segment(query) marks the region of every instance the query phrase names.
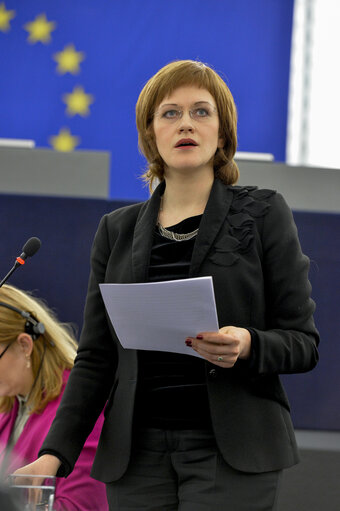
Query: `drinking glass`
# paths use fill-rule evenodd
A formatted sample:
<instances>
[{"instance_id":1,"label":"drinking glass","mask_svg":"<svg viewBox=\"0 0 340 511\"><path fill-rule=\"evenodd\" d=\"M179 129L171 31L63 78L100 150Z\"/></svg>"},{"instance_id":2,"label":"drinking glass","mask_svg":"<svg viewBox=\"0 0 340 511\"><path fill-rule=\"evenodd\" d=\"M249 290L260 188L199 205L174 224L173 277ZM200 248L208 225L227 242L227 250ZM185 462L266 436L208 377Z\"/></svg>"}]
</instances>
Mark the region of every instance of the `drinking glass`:
<instances>
[{"instance_id":1,"label":"drinking glass","mask_svg":"<svg viewBox=\"0 0 340 511\"><path fill-rule=\"evenodd\" d=\"M9 486L14 500L22 511L53 511L54 498L55 492L55 477L43 475L26 475L22 474L18 475L11 474L8 478Z\"/></svg>"}]
</instances>

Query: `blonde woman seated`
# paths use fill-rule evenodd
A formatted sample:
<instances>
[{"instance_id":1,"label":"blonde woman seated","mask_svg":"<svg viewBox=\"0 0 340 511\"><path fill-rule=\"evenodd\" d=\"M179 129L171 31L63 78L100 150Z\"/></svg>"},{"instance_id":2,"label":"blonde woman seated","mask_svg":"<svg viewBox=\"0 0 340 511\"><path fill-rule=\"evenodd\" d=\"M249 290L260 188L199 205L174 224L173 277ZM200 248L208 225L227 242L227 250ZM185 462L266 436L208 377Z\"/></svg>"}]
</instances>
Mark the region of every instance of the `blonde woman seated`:
<instances>
[{"instance_id":1,"label":"blonde woman seated","mask_svg":"<svg viewBox=\"0 0 340 511\"><path fill-rule=\"evenodd\" d=\"M70 329L59 323L52 312L37 299L14 287L6 285L0 288L0 470L3 478L24 464L30 463L36 459L40 448L54 418L58 407L76 355L77 344ZM104 484L91 478L90 471L103 421L101 414L87 440L73 472L68 478L57 478L55 500L55 509L71 511L108 510Z\"/></svg>"}]
</instances>

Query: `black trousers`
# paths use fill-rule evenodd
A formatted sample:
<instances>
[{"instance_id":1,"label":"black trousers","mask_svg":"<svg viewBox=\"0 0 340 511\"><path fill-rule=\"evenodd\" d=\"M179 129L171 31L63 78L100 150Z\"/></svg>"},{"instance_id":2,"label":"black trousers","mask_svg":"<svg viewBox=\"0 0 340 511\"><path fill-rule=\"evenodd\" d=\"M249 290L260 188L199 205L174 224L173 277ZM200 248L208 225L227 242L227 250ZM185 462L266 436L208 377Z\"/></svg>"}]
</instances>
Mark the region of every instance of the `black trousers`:
<instances>
[{"instance_id":1,"label":"black trousers","mask_svg":"<svg viewBox=\"0 0 340 511\"><path fill-rule=\"evenodd\" d=\"M194 430L171 430L143 429L137 433L134 444L130 463L126 472L120 480L107 484L107 493L110 511L273 511L277 509L278 490L281 471L269 472L258 474L245 473L235 470L226 463L219 452L213 435L210 431Z\"/></svg>"}]
</instances>

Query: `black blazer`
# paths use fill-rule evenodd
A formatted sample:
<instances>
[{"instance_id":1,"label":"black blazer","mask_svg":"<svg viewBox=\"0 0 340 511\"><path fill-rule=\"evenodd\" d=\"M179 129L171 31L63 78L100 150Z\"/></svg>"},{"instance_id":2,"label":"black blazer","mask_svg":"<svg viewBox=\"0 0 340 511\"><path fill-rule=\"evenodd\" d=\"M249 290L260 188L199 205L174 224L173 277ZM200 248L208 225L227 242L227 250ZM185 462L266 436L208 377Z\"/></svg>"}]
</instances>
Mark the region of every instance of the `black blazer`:
<instances>
[{"instance_id":1,"label":"black blazer","mask_svg":"<svg viewBox=\"0 0 340 511\"><path fill-rule=\"evenodd\" d=\"M206 375L213 428L219 448L225 460L236 469L249 472L262 472L285 468L297 463L298 455L287 398L279 379L279 373L296 373L311 370L317 362L318 335L312 316L315 306L310 297L311 287L308 280L309 259L302 254L292 214L281 195L270 190L259 190L254 187L229 187L216 178L202 219L192 255L190 277L212 275L220 327L230 325L252 328L254 339L252 362L239 360L232 369L223 369L206 362ZM148 201L120 209L103 216L94 240L91 259L91 271L82 332L75 364L54 422L40 452L55 452L64 464L57 475L67 475L72 468L83 445L105 403L105 420L92 471L94 477L106 482L119 479L127 468L130 455L134 401L138 372L137 351L122 348L106 315L98 284L104 282L147 282L151 245L161 197L165 186L162 182Z\"/></svg>"}]
</instances>

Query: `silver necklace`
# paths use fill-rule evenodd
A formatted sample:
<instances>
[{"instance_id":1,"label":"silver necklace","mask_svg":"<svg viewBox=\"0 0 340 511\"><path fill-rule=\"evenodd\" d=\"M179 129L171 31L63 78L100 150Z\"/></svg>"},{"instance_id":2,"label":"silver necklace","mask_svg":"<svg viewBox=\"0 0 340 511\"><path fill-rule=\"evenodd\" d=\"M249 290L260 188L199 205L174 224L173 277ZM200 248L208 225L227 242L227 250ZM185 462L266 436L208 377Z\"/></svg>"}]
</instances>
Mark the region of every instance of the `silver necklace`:
<instances>
[{"instance_id":1,"label":"silver necklace","mask_svg":"<svg viewBox=\"0 0 340 511\"><path fill-rule=\"evenodd\" d=\"M190 240L191 239L197 235L199 229L198 228L191 232L182 234L176 233L165 228L158 222L157 224L160 234L164 237L171 240L180 241Z\"/></svg>"},{"instance_id":2,"label":"silver necklace","mask_svg":"<svg viewBox=\"0 0 340 511\"><path fill-rule=\"evenodd\" d=\"M171 240L178 241L182 241L189 240L193 238L198 234L199 228L195 229L195 230L188 233L179 234L169 230L162 226L158 219L157 226L160 234L164 237ZM161 198L160 211L162 211L163 207L163 195Z\"/></svg>"}]
</instances>

